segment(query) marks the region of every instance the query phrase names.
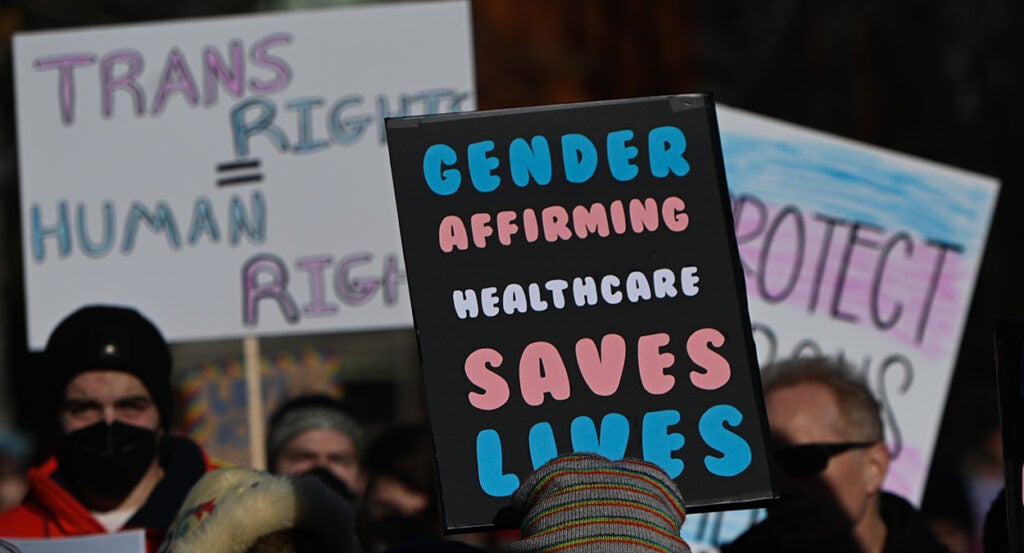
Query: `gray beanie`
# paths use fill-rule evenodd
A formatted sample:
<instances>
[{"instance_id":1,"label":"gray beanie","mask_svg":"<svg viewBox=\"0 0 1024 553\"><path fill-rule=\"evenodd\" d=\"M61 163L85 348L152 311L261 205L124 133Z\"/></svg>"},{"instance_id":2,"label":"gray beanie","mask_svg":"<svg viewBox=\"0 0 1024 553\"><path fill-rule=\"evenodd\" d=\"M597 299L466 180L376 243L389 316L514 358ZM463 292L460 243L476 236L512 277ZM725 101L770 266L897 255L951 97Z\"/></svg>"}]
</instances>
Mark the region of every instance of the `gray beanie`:
<instances>
[{"instance_id":1,"label":"gray beanie","mask_svg":"<svg viewBox=\"0 0 1024 553\"><path fill-rule=\"evenodd\" d=\"M268 466L273 466L275 459L285 445L298 435L310 430L332 430L349 437L353 441L359 456L363 454L365 442L364 431L357 421L350 416L340 402L325 395L308 395L295 398L282 405L271 418L268 426L266 447Z\"/></svg>"},{"instance_id":2,"label":"gray beanie","mask_svg":"<svg viewBox=\"0 0 1024 553\"><path fill-rule=\"evenodd\" d=\"M685 517L685 507L679 491L674 482L656 465L637 459L611 461L599 455L586 453L572 453L559 456L532 473L513 495L513 505L526 513L521 524L522 538L509 546L508 553L534 553L546 551L589 553L621 553L635 551L674 553L689 553L689 546L680 536L680 529Z\"/></svg>"}]
</instances>

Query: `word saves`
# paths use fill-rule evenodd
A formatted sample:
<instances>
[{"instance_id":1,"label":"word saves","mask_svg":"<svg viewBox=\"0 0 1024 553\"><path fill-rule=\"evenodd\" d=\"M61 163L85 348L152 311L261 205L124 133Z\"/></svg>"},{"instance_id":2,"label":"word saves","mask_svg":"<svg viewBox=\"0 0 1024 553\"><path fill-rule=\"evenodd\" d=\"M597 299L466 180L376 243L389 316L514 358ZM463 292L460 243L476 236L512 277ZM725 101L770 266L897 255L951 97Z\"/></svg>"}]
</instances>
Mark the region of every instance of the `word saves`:
<instances>
[{"instance_id":1,"label":"word saves","mask_svg":"<svg viewBox=\"0 0 1024 553\"><path fill-rule=\"evenodd\" d=\"M464 361L464 374L476 390L469 392L466 399L476 410L488 412L507 406L514 396L507 374L518 373L518 394L526 405L537 408L548 401L564 401L580 394L572 386L568 367L557 347L546 340L526 344L520 353L517 367L510 368L506 355L495 349L486 347L473 350ZM675 390L682 371L677 365L669 333L642 334L629 346L625 337L614 333L604 335L599 341L586 337L578 340L574 346L576 368L589 391L598 396L611 397L618 391L627 365L627 356L635 356L640 383L648 395L661 396ZM736 407L722 403L708 407L696 422L697 433L706 446L719 454L705 456L704 467L713 475L733 478L751 465L752 453L746 440L733 431L743 423L743 415ZM679 410L665 409L646 413L639 422L639 441L644 459L658 465L673 479L684 471L684 462L672 455L683 448L689 437L673 430L682 422ZM715 328L700 328L689 334L683 349L693 367L686 376L693 387L706 391L719 390L731 380L731 363L716 350L725 344L725 336ZM570 423L572 450L595 452L613 459L624 458L631 433L630 420L621 413L610 412L597 423L588 416L578 416ZM519 475L504 472L503 437L496 429L486 428L477 433L476 452L479 483L485 493L497 497L510 496L520 485ZM528 435L530 459L535 470L559 454L551 423L544 420L533 425Z\"/></svg>"}]
</instances>

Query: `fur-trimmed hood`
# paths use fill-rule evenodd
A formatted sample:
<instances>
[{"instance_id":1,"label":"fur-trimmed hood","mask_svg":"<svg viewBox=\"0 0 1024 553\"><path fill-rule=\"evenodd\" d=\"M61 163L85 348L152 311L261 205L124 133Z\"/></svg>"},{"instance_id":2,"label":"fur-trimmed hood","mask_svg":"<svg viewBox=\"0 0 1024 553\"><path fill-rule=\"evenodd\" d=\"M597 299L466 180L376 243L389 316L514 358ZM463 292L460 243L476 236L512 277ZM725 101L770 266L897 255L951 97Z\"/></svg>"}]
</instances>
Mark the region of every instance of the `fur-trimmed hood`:
<instances>
[{"instance_id":1,"label":"fur-trimmed hood","mask_svg":"<svg viewBox=\"0 0 1024 553\"><path fill-rule=\"evenodd\" d=\"M190 491L170 528L168 535L158 553L244 553L261 537L281 530L296 529L308 530L330 546L328 552L355 553L359 550L355 536L353 507L315 476L276 476L249 468L224 468L207 473Z\"/></svg>"}]
</instances>

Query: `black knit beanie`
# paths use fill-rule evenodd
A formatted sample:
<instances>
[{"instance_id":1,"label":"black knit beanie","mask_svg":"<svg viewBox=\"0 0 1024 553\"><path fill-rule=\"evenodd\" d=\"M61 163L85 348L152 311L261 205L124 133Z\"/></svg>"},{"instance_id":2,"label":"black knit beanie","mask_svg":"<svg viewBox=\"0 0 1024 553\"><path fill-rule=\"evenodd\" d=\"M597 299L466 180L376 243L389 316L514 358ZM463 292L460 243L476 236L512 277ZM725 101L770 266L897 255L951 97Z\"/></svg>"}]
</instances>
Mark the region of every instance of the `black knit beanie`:
<instances>
[{"instance_id":1,"label":"black knit beanie","mask_svg":"<svg viewBox=\"0 0 1024 553\"><path fill-rule=\"evenodd\" d=\"M109 370L126 372L138 378L148 390L159 412L161 428L168 432L172 419L172 394L170 380L172 361L169 348L160 332L149 320L133 309L118 306L90 305L81 308L64 319L51 334L44 353L46 366L54 377L59 401L63 401L67 386L75 377L86 371Z\"/></svg>"}]
</instances>

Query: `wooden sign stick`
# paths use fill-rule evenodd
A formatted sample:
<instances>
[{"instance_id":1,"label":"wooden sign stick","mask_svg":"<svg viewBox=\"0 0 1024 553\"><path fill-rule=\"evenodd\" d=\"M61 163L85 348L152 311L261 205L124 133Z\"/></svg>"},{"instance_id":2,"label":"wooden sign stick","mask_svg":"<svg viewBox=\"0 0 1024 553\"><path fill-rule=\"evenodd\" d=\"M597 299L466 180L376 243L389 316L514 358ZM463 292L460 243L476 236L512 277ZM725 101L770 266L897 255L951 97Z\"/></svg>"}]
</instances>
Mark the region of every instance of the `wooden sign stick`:
<instances>
[{"instance_id":1,"label":"wooden sign stick","mask_svg":"<svg viewBox=\"0 0 1024 553\"><path fill-rule=\"evenodd\" d=\"M250 461L250 467L260 470L266 470L266 463L264 447L265 440L264 415L261 373L261 360L259 344L259 339L255 337L247 337L243 339L244 361L244 368L246 384L246 398Z\"/></svg>"}]
</instances>

